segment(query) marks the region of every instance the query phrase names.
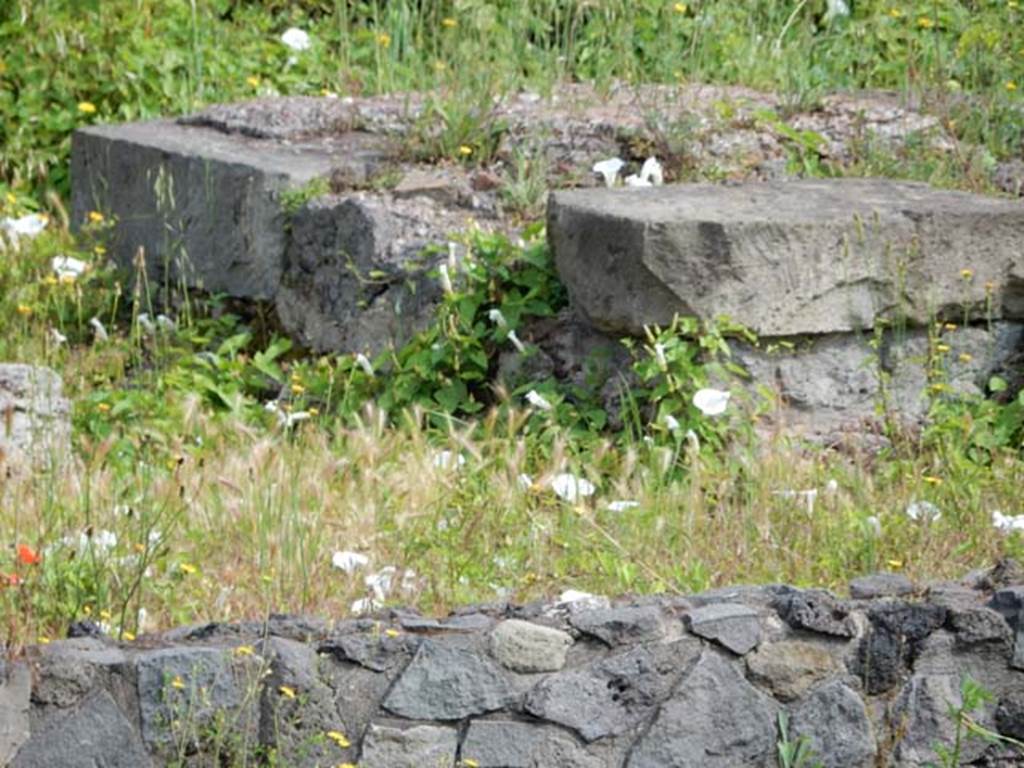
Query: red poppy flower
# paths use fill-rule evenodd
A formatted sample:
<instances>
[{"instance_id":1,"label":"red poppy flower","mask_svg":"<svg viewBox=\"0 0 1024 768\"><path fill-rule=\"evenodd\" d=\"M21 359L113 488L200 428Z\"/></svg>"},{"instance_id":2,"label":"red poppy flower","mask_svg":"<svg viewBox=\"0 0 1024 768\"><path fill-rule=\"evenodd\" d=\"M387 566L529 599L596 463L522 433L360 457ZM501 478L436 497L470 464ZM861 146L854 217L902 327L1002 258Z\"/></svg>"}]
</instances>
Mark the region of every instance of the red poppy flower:
<instances>
[{"instance_id":1,"label":"red poppy flower","mask_svg":"<svg viewBox=\"0 0 1024 768\"><path fill-rule=\"evenodd\" d=\"M41 557L37 552L27 545L23 544L18 546L17 553L18 559L22 564L29 565L35 565L41 562Z\"/></svg>"}]
</instances>

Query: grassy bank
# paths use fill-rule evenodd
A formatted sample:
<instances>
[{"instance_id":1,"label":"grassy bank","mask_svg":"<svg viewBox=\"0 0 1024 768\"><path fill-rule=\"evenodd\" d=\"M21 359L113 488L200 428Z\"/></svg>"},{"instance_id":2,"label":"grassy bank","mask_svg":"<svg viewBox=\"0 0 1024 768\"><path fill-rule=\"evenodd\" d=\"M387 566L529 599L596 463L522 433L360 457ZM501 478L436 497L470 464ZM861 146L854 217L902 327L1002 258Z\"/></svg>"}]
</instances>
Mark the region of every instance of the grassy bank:
<instances>
[{"instance_id":1,"label":"grassy bank","mask_svg":"<svg viewBox=\"0 0 1024 768\"><path fill-rule=\"evenodd\" d=\"M52 365L74 401L74 452L35 472L10 471L0 482L0 637L13 645L60 634L69 620L91 616L123 636L174 623L300 610L339 615L359 600L386 600L436 610L467 601L547 597L569 588L608 593L693 590L743 580L839 586L857 573L891 568L921 579L949 577L1021 551L1021 536L994 528L993 513L1019 513L1021 405L934 397L932 425L918 436L890 430L890 446L877 455L828 452L756 434L769 402L736 396L724 416L708 417L692 404L692 395L728 363L720 328L664 329L634 344L624 430L597 393L544 380L510 391L493 382L493 360L510 345L508 329L561 310L565 302L540 231L523 246L481 234L469 240L475 256L430 329L405 347L366 361L349 356L308 357L210 297L194 297L161 326L130 278L107 264L104 242L111 223L99 215L73 240L63 217L69 135L80 124L186 112L204 103L273 94L359 93L437 87L479 98L521 87L551 89L566 78L644 81L710 80L779 89L800 105L836 88L895 88L941 114L963 143L983 147L985 163L1020 155L1024 36L1016 2L855 3L851 16L828 16L826 3L473 2L283 3L16 0L0 11L0 218L46 210L50 224L42 235L0 252L0 359ZM278 38L291 25L310 32L310 50L290 51ZM53 258L77 257L89 267L75 278L55 276ZM573 498L560 474L587 481L594 493ZM346 550L369 558L359 570L341 568Z\"/></svg>"}]
</instances>

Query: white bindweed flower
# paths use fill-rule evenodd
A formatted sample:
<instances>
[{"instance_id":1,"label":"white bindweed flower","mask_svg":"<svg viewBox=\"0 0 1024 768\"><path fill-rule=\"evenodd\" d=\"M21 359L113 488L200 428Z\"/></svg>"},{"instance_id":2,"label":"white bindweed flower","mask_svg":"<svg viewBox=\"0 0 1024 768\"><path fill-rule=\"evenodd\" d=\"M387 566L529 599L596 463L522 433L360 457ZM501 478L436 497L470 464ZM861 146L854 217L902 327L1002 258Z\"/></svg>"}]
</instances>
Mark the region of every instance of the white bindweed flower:
<instances>
[{"instance_id":1,"label":"white bindweed flower","mask_svg":"<svg viewBox=\"0 0 1024 768\"><path fill-rule=\"evenodd\" d=\"M515 330L509 330L507 336L509 340L520 354L525 354L527 349L518 337Z\"/></svg>"},{"instance_id":2,"label":"white bindweed flower","mask_svg":"<svg viewBox=\"0 0 1024 768\"><path fill-rule=\"evenodd\" d=\"M29 214L18 218L6 218L0 219L0 230L4 231L16 245L20 237L33 238L39 235L46 227L49 219L43 214Z\"/></svg>"},{"instance_id":3,"label":"white bindweed flower","mask_svg":"<svg viewBox=\"0 0 1024 768\"><path fill-rule=\"evenodd\" d=\"M845 0L827 0L827 9L824 18L825 23L830 23L838 18L848 17L850 14L849 6Z\"/></svg>"},{"instance_id":4,"label":"white bindweed flower","mask_svg":"<svg viewBox=\"0 0 1024 768\"><path fill-rule=\"evenodd\" d=\"M311 414L305 411L296 411L292 412L282 409L277 401L268 401L265 405L265 410L274 413L277 419L279 427L286 429L290 429L300 422L311 418Z\"/></svg>"},{"instance_id":5,"label":"white bindweed flower","mask_svg":"<svg viewBox=\"0 0 1024 768\"><path fill-rule=\"evenodd\" d=\"M75 258L61 255L53 258L51 262L51 266L58 279L62 281L74 281L79 277L87 270L89 265L85 262Z\"/></svg>"},{"instance_id":6,"label":"white bindweed flower","mask_svg":"<svg viewBox=\"0 0 1024 768\"><path fill-rule=\"evenodd\" d=\"M550 481L550 486L558 497L570 503L574 503L581 499L592 496L597 488L587 479L568 473L561 473L554 476Z\"/></svg>"},{"instance_id":7,"label":"white bindweed flower","mask_svg":"<svg viewBox=\"0 0 1024 768\"><path fill-rule=\"evenodd\" d=\"M355 357L355 361L366 374L371 377L375 375L373 367L366 355L362 353L358 353Z\"/></svg>"},{"instance_id":8,"label":"white bindweed flower","mask_svg":"<svg viewBox=\"0 0 1024 768\"><path fill-rule=\"evenodd\" d=\"M664 181L663 169L659 161L654 157L650 157L644 162L639 175L641 180L645 180L649 186L661 186Z\"/></svg>"},{"instance_id":9,"label":"white bindweed flower","mask_svg":"<svg viewBox=\"0 0 1024 768\"><path fill-rule=\"evenodd\" d=\"M663 421L665 425L670 431L675 432L681 429L681 425L679 421L671 414L665 414L663 417Z\"/></svg>"},{"instance_id":10,"label":"white bindweed flower","mask_svg":"<svg viewBox=\"0 0 1024 768\"><path fill-rule=\"evenodd\" d=\"M58 330L52 327L49 332L51 338L56 345L61 345L67 343L68 340L66 336Z\"/></svg>"},{"instance_id":11,"label":"white bindweed flower","mask_svg":"<svg viewBox=\"0 0 1024 768\"><path fill-rule=\"evenodd\" d=\"M449 273L447 264L442 264L438 266L439 274L439 278L441 286L445 294L451 296L454 292L453 287Z\"/></svg>"},{"instance_id":12,"label":"white bindweed flower","mask_svg":"<svg viewBox=\"0 0 1024 768\"><path fill-rule=\"evenodd\" d=\"M295 51L304 51L309 49L311 45L311 40L309 35L305 31L298 28L293 27L286 30L280 37L281 41L289 48Z\"/></svg>"},{"instance_id":13,"label":"white bindweed flower","mask_svg":"<svg viewBox=\"0 0 1024 768\"><path fill-rule=\"evenodd\" d=\"M94 316L89 321L89 325L93 328L96 341L104 342L108 340L109 337L104 325L98 318Z\"/></svg>"},{"instance_id":14,"label":"white bindweed flower","mask_svg":"<svg viewBox=\"0 0 1024 768\"><path fill-rule=\"evenodd\" d=\"M825 486L825 494L830 497L834 497L838 493L839 487L838 481L833 478L828 480Z\"/></svg>"},{"instance_id":15,"label":"white bindweed flower","mask_svg":"<svg viewBox=\"0 0 1024 768\"><path fill-rule=\"evenodd\" d=\"M351 551L336 551L332 556L331 562L332 566L348 574L352 574L356 571L368 565L370 561L366 555Z\"/></svg>"},{"instance_id":16,"label":"white bindweed flower","mask_svg":"<svg viewBox=\"0 0 1024 768\"><path fill-rule=\"evenodd\" d=\"M387 566L374 573L367 575L364 579L364 583L367 588L373 592L375 598L380 601L385 600L392 589L397 569L395 566Z\"/></svg>"},{"instance_id":17,"label":"white bindweed flower","mask_svg":"<svg viewBox=\"0 0 1024 768\"><path fill-rule=\"evenodd\" d=\"M140 313L137 318L137 321L144 334L148 336L153 336L156 332L156 328L148 313Z\"/></svg>"},{"instance_id":18,"label":"white bindweed flower","mask_svg":"<svg viewBox=\"0 0 1024 768\"><path fill-rule=\"evenodd\" d=\"M614 157L595 163L592 168L593 172L602 176L606 186L610 188L614 185L618 175L625 163L619 157Z\"/></svg>"},{"instance_id":19,"label":"white bindweed flower","mask_svg":"<svg viewBox=\"0 0 1024 768\"><path fill-rule=\"evenodd\" d=\"M449 450L442 450L435 454L432 461L433 467L444 470L449 470L463 467L467 461L462 454L457 454Z\"/></svg>"},{"instance_id":20,"label":"white bindweed flower","mask_svg":"<svg viewBox=\"0 0 1024 768\"><path fill-rule=\"evenodd\" d=\"M999 509L992 512L993 526L998 530L1008 533L1014 531L1024 531L1024 515L1009 516L1003 514Z\"/></svg>"},{"instance_id":21,"label":"white bindweed flower","mask_svg":"<svg viewBox=\"0 0 1024 768\"><path fill-rule=\"evenodd\" d=\"M156 324L159 329L165 332L174 332L177 327L176 321L165 314L158 314L156 318Z\"/></svg>"},{"instance_id":22,"label":"white bindweed flower","mask_svg":"<svg viewBox=\"0 0 1024 768\"><path fill-rule=\"evenodd\" d=\"M908 517L915 521L937 521L941 516L941 511L935 504L925 501L912 500L905 510Z\"/></svg>"},{"instance_id":23,"label":"white bindweed flower","mask_svg":"<svg viewBox=\"0 0 1024 768\"><path fill-rule=\"evenodd\" d=\"M500 328L504 328L507 327L507 321L500 309L494 309L487 311L488 319L495 325Z\"/></svg>"},{"instance_id":24,"label":"white bindweed flower","mask_svg":"<svg viewBox=\"0 0 1024 768\"><path fill-rule=\"evenodd\" d=\"M644 187L651 187L652 184L649 180L634 174L632 174L625 177L624 182L627 187L641 188Z\"/></svg>"},{"instance_id":25,"label":"white bindweed flower","mask_svg":"<svg viewBox=\"0 0 1024 768\"><path fill-rule=\"evenodd\" d=\"M668 365L667 359L665 353L664 345L660 343L655 343L653 349L656 361L660 369L664 371Z\"/></svg>"},{"instance_id":26,"label":"white bindweed flower","mask_svg":"<svg viewBox=\"0 0 1024 768\"><path fill-rule=\"evenodd\" d=\"M637 508L639 507L639 502L634 500L617 500L608 503L606 508L610 511L615 512L622 512Z\"/></svg>"},{"instance_id":27,"label":"white bindweed flower","mask_svg":"<svg viewBox=\"0 0 1024 768\"><path fill-rule=\"evenodd\" d=\"M815 504L818 494L818 489L814 488L805 490L793 490L789 489L780 491L774 491L774 495L789 499L803 499L807 507L808 515L813 514Z\"/></svg>"},{"instance_id":28,"label":"white bindweed flower","mask_svg":"<svg viewBox=\"0 0 1024 768\"><path fill-rule=\"evenodd\" d=\"M685 434L685 437L691 449L695 453L700 453L700 442L697 433L692 429L688 429Z\"/></svg>"},{"instance_id":29,"label":"white bindweed flower","mask_svg":"<svg viewBox=\"0 0 1024 768\"><path fill-rule=\"evenodd\" d=\"M530 390L525 396L526 401L532 406L540 410L549 411L553 409L553 405L544 397L534 390Z\"/></svg>"},{"instance_id":30,"label":"white bindweed flower","mask_svg":"<svg viewBox=\"0 0 1024 768\"><path fill-rule=\"evenodd\" d=\"M609 602L607 598L579 590L569 589L562 592L559 596L557 603L560 607L568 608L572 611L583 609L600 609L609 607Z\"/></svg>"},{"instance_id":31,"label":"white bindweed flower","mask_svg":"<svg viewBox=\"0 0 1024 768\"><path fill-rule=\"evenodd\" d=\"M363 614L372 612L378 610L383 607L382 603L372 598L362 598L353 602L350 609L353 614Z\"/></svg>"},{"instance_id":32,"label":"white bindweed flower","mask_svg":"<svg viewBox=\"0 0 1024 768\"><path fill-rule=\"evenodd\" d=\"M692 401L694 406L700 410L704 415L714 417L722 414L726 411L731 393L728 391L724 391L711 388L704 388L697 391L694 395Z\"/></svg>"}]
</instances>

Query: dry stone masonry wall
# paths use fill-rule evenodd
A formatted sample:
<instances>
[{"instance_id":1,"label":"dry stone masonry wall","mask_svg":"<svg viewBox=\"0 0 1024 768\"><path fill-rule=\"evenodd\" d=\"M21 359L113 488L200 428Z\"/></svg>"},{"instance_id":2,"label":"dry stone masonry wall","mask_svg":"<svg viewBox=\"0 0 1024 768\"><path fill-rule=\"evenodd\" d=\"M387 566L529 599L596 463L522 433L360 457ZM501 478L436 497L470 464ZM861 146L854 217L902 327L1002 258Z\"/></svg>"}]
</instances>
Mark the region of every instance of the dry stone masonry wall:
<instances>
[{"instance_id":1,"label":"dry stone masonry wall","mask_svg":"<svg viewBox=\"0 0 1024 768\"><path fill-rule=\"evenodd\" d=\"M296 767L351 764L366 768L673 768L776 767L780 716L787 715L790 740L804 739L825 768L928 765L955 736L949 708L961 705L961 685L969 676L992 694L992 700L972 715L977 723L1007 737L1024 739L1024 570L1009 560L990 571L920 589L896 573L855 579L846 600L822 590L803 590L781 585L720 589L685 597L652 597L628 601L581 595L569 603L470 606L438 620L398 609L332 624L316 619L273 615L266 623L198 625L122 645L76 624L72 638L40 645L0 665L0 763L14 768L188 766L242 764L241 755ZM1016 767L1024 758L1014 747L972 738L964 742L963 765Z\"/></svg>"}]
</instances>

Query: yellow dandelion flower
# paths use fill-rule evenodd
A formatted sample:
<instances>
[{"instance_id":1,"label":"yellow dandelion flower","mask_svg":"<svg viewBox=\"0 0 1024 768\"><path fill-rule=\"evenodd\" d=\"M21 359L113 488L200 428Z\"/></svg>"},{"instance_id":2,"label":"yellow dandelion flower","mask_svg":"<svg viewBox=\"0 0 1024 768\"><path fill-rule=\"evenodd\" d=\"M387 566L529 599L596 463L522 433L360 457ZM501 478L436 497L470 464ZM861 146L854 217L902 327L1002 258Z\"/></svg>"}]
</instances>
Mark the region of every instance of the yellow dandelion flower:
<instances>
[{"instance_id":1,"label":"yellow dandelion flower","mask_svg":"<svg viewBox=\"0 0 1024 768\"><path fill-rule=\"evenodd\" d=\"M956 331L958 327L955 323L948 322L943 325L943 329L948 332Z\"/></svg>"},{"instance_id":2,"label":"yellow dandelion flower","mask_svg":"<svg viewBox=\"0 0 1024 768\"><path fill-rule=\"evenodd\" d=\"M964 352L960 354L958 358L960 362L965 364L969 363L973 360L973 356L969 353Z\"/></svg>"},{"instance_id":3,"label":"yellow dandelion flower","mask_svg":"<svg viewBox=\"0 0 1024 768\"><path fill-rule=\"evenodd\" d=\"M1017 85L1015 81L1007 81L1005 84L1005 89L1011 92L1017 90Z\"/></svg>"},{"instance_id":4,"label":"yellow dandelion flower","mask_svg":"<svg viewBox=\"0 0 1024 768\"><path fill-rule=\"evenodd\" d=\"M480 764L478 761L470 758L464 758L462 761L462 765L466 768L479 768Z\"/></svg>"},{"instance_id":5,"label":"yellow dandelion flower","mask_svg":"<svg viewBox=\"0 0 1024 768\"><path fill-rule=\"evenodd\" d=\"M886 562L891 568L896 569L901 569L904 565L904 561L895 559L891 559Z\"/></svg>"},{"instance_id":6,"label":"yellow dandelion flower","mask_svg":"<svg viewBox=\"0 0 1024 768\"><path fill-rule=\"evenodd\" d=\"M103 402L97 404L97 410L102 413L108 413L111 409L110 404Z\"/></svg>"},{"instance_id":7,"label":"yellow dandelion flower","mask_svg":"<svg viewBox=\"0 0 1024 768\"><path fill-rule=\"evenodd\" d=\"M935 22L931 18L924 16L918 17L917 23L918 27L924 29L931 29L935 27Z\"/></svg>"},{"instance_id":8,"label":"yellow dandelion flower","mask_svg":"<svg viewBox=\"0 0 1024 768\"><path fill-rule=\"evenodd\" d=\"M904 14L900 9L896 8L889 8L888 14L891 18L896 19L902 18Z\"/></svg>"},{"instance_id":9,"label":"yellow dandelion flower","mask_svg":"<svg viewBox=\"0 0 1024 768\"><path fill-rule=\"evenodd\" d=\"M16 196L13 193L9 192L6 195L6 200L8 204L12 206L16 204L17 200Z\"/></svg>"},{"instance_id":10,"label":"yellow dandelion flower","mask_svg":"<svg viewBox=\"0 0 1024 768\"><path fill-rule=\"evenodd\" d=\"M194 565L187 563L179 563L179 569L183 574L188 575L193 575L198 572L198 568Z\"/></svg>"},{"instance_id":11,"label":"yellow dandelion flower","mask_svg":"<svg viewBox=\"0 0 1024 768\"><path fill-rule=\"evenodd\" d=\"M305 391L305 387L301 384L296 382L292 384L290 388L292 393L295 395L302 395Z\"/></svg>"},{"instance_id":12,"label":"yellow dandelion flower","mask_svg":"<svg viewBox=\"0 0 1024 768\"><path fill-rule=\"evenodd\" d=\"M444 71L447 67L447 65L444 61L436 60L433 65L435 71L440 72Z\"/></svg>"},{"instance_id":13,"label":"yellow dandelion flower","mask_svg":"<svg viewBox=\"0 0 1024 768\"><path fill-rule=\"evenodd\" d=\"M296 694L295 690L291 687L286 685L281 685L278 689L279 693L284 697L288 699L296 699Z\"/></svg>"},{"instance_id":14,"label":"yellow dandelion flower","mask_svg":"<svg viewBox=\"0 0 1024 768\"><path fill-rule=\"evenodd\" d=\"M255 649L250 645L239 645L234 650L234 654L238 656L251 656L255 654Z\"/></svg>"},{"instance_id":15,"label":"yellow dandelion flower","mask_svg":"<svg viewBox=\"0 0 1024 768\"><path fill-rule=\"evenodd\" d=\"M458 22L455 18L447 17L442 19L441 23L443 27L450 29L454 28L458 26Z\"/></svg>"},{"instance_id":16,"label":"yellow dandelion flower","mask_svg":"<svg viewBox=\"0 0 1024 768\"><path fill-rule=\"evenodd\" d=\"M102 256L106 254L106 248L102 245L96 245L93 249L94 253L99 256Z\"/></svg>"},{"instance_id":17,"label":"yellow dandelion flower","mask_svg":"<svg viewBox=\"0 0 1024 768\"><path fill-rule=\"evenodd\" d=\"M688 9L688 5L684 3L678 2L674 4L673 8L676 13L685 14Z\"/></svg>"},{"instance_id":18,"label":"yellow dandelion flower","mask_svg":"<svg viewBox=\"0 0 1024 768\"><path fill-rule=\"evenodd\" d=\"M76 276L72 274L64 274L60 276L59 281L63 285L70 285L74 284L76 280Z\"/></svg>"},{"instance_id":19,"label":"yellow dandelion flower","mask_svg":"<svg viewBox=\"0 0 1024 768\"><path fill-rule=\"evenodd\" d=\"M389 628L384 631L385 635L392 638L398 637L401 633L399 631L393 628Z\"/></svg>"},{"instance_id":20,"label":"yellow dandelion flower","mask_svg":"<svg viewBox=\"0 0 1024 768\"><path fill-rule=\"evenodd\" d=\"M318 408L314 407L310 407L308 410L309 415L314 417L319 415L319 411Z\"/></svg>"},{"instance_id":21,"label":"yellow dandelion flower","mask_svg":"<svg viewBox=\"0 0 1024 768\"><path fill-rule=\"evenodd\" d=\"M351 742L340 731L330 731L326 732L326 737L337 744L341 748L347 748L351 746Z\"/></svg>"},{"instance_id":22,"label":"yellow dandelion flower","mask_svg":"<svg viewBox=\"0 0 1024 768\"><path fill-rule=\"evenodd\" d=\"M934 476L928 475L924 475L922 478L923 482L932 485L939 485L943 482L941 478Z\"/></svg>"},{"instance_id":23,"label":"yellow dandelion flower","mask_svg":"<svg viewBox=\"0 0 1024 768\"><path fill-rule=\"evenodd\" d=\"M58 279L53 275L48 275L41 280L44 285L53 286L58 284Z\"/></svg>"},{"instance_id":24,"label":"yellow dandelion flower","mask_svg":"<svg viewBox=\"0 0 1024 768\"><path fill-rule=\"evenodd\" d=\"M136 636L133 632L126 631L121 634L123 639L128 642L132 642L136 640Z\"/></svg>"},{"instance_id":25,"label":"yellow dandelion flower","mask_svg":"<svg viewBox=\"0 0 1024 768\"><path fill-rule=\"evenodd\" d=\"M390 45L391 40L391 36L387 33L382 32L376 36L376 40L377 44L381 47L386 47Z\"/></svg>"},{"instance_id":26,"label":"yellow dandelion flower","mask_svg":"<svg viewBox=\"0 0 1024 768\"><path fill-rule=\"evenodd\" d=\"M50 638L46 636L39 636L37 639L38 644L42 645L46 645L51 642Z\"/></svg>"},{"instance_id":27,"label":"yellow dandelion flower","mask_svg":"<svg viewBox=\"0 0 1024 768\"><path fill-rule=\"evenodd\" d=\"M951 349L949 345L940 343L936 345L936 351L940 353L948 353Z\"/></svg>"},{"instance_id":28,"label":"yellow dandelion flower","mask_svg":"<svg viewBox=\"0 0 1024 768\"><path fill-rule=\"evenodd\" d=\"M473 148L467 145L461 145L458 149L458 153L462 156L467 157L473 154Z\"/></svg>"},{"instance_id":29,"label":"yellow dandelion flower","mask_svg":"<svg viewBox=\"0 0 1024 768\"><path fill-rule=\"evenodd\" d=\"M88 218L91 223L97 224L102 223L105 219L104 215L100 211L93 210L88 213Z\"/></svg>"},{"instance_id":30,"label":"yellow dandelion flower","mask_svg":"<svg viewBox=\"0 0 1024 768\"><path fill-rule=\"evenodd\" d=\"M258 88L261 82L260 78L256 76L248 76L245 81L247 84L253 88Z\"/></svg>"},{"instance_id":31,"label":"yellow dandelion flower","mask_svg":"<svg viewBox=\"0 0 1024 768\"><path fill-rule=\"evenodd\" d=\"M31 315L33 311L32 307L25 304L18 304L16 308L17 313L23 316L27 316Z\"/></svg>"},{"instance_id":32,"label":"yellow dandelion flower","mask_svg":"<svg viewBox=\"0 0 1024 768\"><path fill-rule=\"evenodd\" d=\"M989 293L993 292L997 288L995 281L987 281L984 286L985 290Z\"/></svg>"},{"instance_id":33,"label":"yellow dandelion flower","mask_svg":"<svg viewBox=\"0 0 1024 768\"><path fill-rule=\"evenodd\" d=\"M88 101L84 101L77 104L78 111L84 114L92 114L96 113L97 109L95 105Z\"/></svg>"},{"instance_id":34,"label":"yellow dandelion flower","mask_svg":"<svg viewBox=\"0 0 1024 768\"><path fill-rule=\"evenodd\" d=\"M179 690L183 690L186 686L185 682L180 675L176 675L171 682L171 686L175 689Z\"/></svg>"},{"instance_id":35,"label":"yellow dandelion flower","mask_svg":"<svg viewBox=\"0 0 1024 768\"><path fill-rule=\"evenodd\" d=\"M112 617L111 611L105 609L100 611L99 615L102 620L106 621L110 621Z\"/></svg>"},{"instance_id":36,"label":"yellow dandelion flower","mask_svg":"<svg viewBox=\"0 0 1024 768\"><path fill-rule=\"evenodd\" d=\"M969 280L973 277L974 273L972 269L968 268L963 268L960 272L961 278L965 280Z\"/></svg>"}]
</instances>

